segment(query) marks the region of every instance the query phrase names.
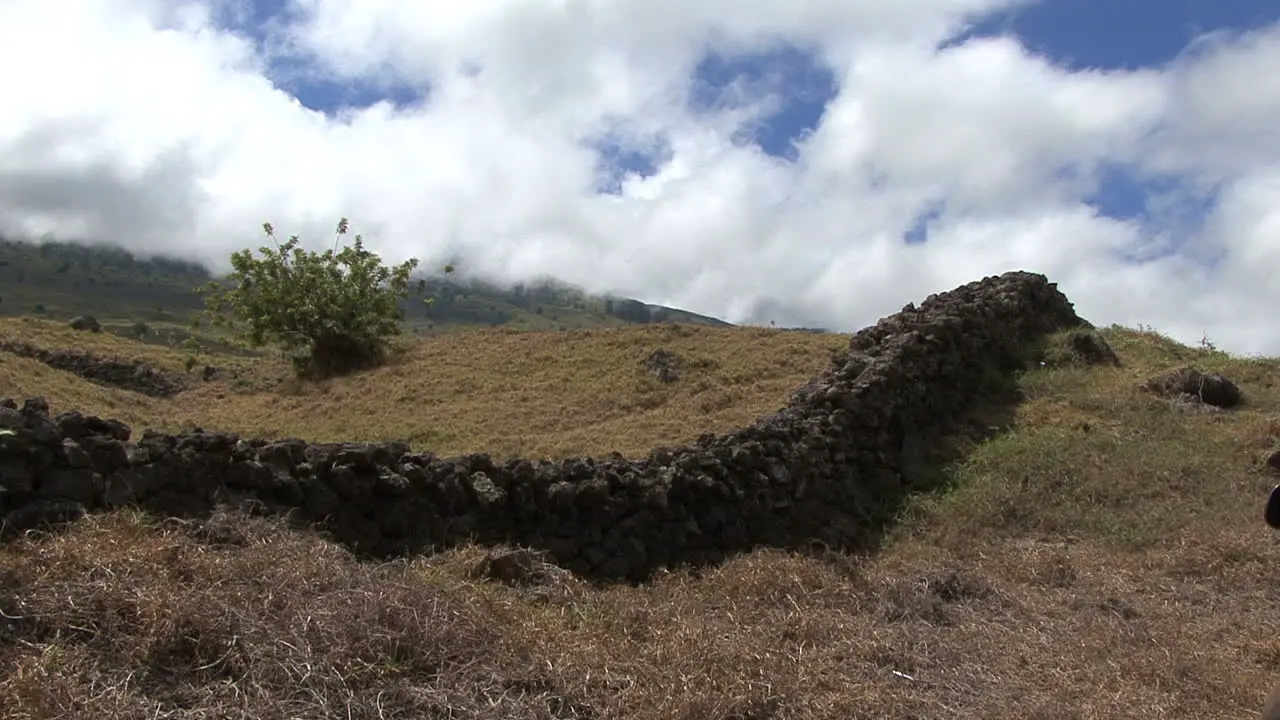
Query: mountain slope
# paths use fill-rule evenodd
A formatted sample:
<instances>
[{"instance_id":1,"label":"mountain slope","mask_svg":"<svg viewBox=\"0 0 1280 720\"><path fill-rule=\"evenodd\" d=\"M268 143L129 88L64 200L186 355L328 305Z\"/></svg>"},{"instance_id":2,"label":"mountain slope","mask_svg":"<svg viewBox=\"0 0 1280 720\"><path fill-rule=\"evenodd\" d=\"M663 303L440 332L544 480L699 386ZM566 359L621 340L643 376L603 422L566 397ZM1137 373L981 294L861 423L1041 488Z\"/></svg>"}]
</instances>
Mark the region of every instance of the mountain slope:
<instances>
[{"instance_id":1,"label":"mountain slope","mask_svg":"<svg viewBox=\"0 0 1280 720\"><path fill-rule=\"evenodd\" d=\"M127 326L135 322L185 323L204 307L194 289L214 279L207 269L198 263L167 257L139 257L118 247L55 242L23 242L0 238L0 315L38 314L63 319L86 313ZM527 330L558 330L669 321L729 328L729 323L704 315L623 298L591 296L553 278L506 287L474 278L419 276L425 283L424 296L436 299L429 308L416 295L403 302L408 322L421 332L480 326L504 326Z\"/></svg>"}]
</instances>

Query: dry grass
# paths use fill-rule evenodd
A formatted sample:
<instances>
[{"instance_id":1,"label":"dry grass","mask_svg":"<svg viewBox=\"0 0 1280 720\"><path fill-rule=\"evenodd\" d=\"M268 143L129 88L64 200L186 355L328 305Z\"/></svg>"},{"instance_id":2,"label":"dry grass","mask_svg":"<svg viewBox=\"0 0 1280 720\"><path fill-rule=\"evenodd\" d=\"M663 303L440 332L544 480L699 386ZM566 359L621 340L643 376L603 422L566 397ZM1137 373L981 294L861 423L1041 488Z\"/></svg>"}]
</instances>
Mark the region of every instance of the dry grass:
<instances>
[{"instance_id":1,"label":"dry grass","mask_svg":"<svg viewBox=\"0 0 1280 720\"><path fill-rule=\"evenodd\" d=\"M143 343L107 332L92 333L72 330L64 322L32 317L2 317L0 321L0 340L33 345L50 350L71 350L90 353L102 357L147 363L164 372L183 373L183 363L187 354L163 345ZM220 361L245 362L238 358L219 358Z\"/></svg>"},{"instance_id":2,"label":"dry grass","mask_svg":"<svg viewBox=\"0 0 1280 720\"><path fill-rule=\"evenodd\" d=\"M0 688L0 717L801 718L1250 718L1280 673L1280 542L1260 521L1261 504L1271 483L1259 463L1280 440L1280 363L1185 349L1152 334L1115 331L1106 334L1126 365L1120 369L1044 369L1022 378L1026 398L1012 431L983 444L954 471L950 490L916 499L884 549L872 556L812 558L769 550L741 556L716 569L665 574L646 586L595 588L568 577L549 587L521 588L478 579L473 570L486 551L473 547L387 566L361 564L321 538L279 530L262 521L227 515L196 529L123 512L89 520L58 536L35 537L0 547ZM242 391L216 384L173 402L123 400L70 382L57 384L62 406L111 402L158 423L196 422L310 437L395 437L441 427L426 445L463 451L506 439L506 451L553 454L641 449L736 425L779 406L843 338L761 331L699 329L688 334L652 329L523 336L491 331L416 346L398 366L318 388ZM1149 375L1186 363L1222 372L1242 385L1248 405L1230 414L1183 410L1134 389ZM672 387L647 387L639 364L660 345L697 364ZM0 379L36 389L53 377L0 356ZM699 398L720 392L731 401L705 412Z\"/></svg>"},{"instance_id":3,"label":"dry grass","mask_svg":"<svg viewBox=\"0 0 1280 720\"><path fill-rule=\"evenodd\" d=\"M255 367L240 358L208 357L213 365L232 365L242 376L200 385L170 401L141 403L131 393L110 391L53 370L36 377L30 364L10 367L13 358L0 353L0 378L11 393L47 395L53 408L112 414L134 425L173 430L196 427L270 438L297 437L315 441L370 441L394 439L443 455L485 451L497 456L565 457L574 455L645 454L656 444L688 443L704 431L730 431L782 406L792 391L828 364L831 351L847 346L848 336L762 329L722 329L693 326L653 326L630 329L603 329L538 333L507 330L461 331L436 340L413 342L390 366L352 377L316 383L289 381L286 363L262 361ZM77 333L53 323L21 323L22 339L52 348L82 347L96 353L140 358L166 370L181 366L185 353L106 336ZM681 381L667 385L646 371L644 363L649 354L663 347L679 356ZM0 331L7 336L14 321L0 320Z\"/></svg>"}]
</instances>

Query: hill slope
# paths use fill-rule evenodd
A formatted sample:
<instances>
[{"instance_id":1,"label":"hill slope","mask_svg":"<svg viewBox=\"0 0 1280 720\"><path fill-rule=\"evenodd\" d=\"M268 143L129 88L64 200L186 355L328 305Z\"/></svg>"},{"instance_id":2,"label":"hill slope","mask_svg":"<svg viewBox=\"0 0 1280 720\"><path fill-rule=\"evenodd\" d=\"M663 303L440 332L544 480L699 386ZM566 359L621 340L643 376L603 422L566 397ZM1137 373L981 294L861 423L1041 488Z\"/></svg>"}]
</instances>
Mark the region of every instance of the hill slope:
<instances>
[{"instance_id":1,"label":"hill slope","mask_svg":"<svg viewBox=\"0 0 1280 720\"><path fill-rule=\"evenodd\" d=\"M202 522L161 522L127 510L85 519L63 534L37 535L0 545L0 705L9 717L492 717L878 718L886 717L1037 718L1248 717L1280 670L1280 596L1273 581L1280 546L1260 522L1261 503L1272 482L1260 463L1280 439L1280 360L1237 358L1178 345L1157 335L1114 328L1101 333L1123 362L1119 368L1052 362L1017 379L1023 397L1008 427L947 468L948 487L916 497L882 548L862 556L757 551L710 569L672 571L643 586L595 586L551 570L544 586L507 588L473 572L489 551L472 546L392 564L365 564L315 534L291 532L269 520L228 513ZM77 409L165 430L194 425L316 440L400 438L443 453L487 450L522 455L633 453L735 427L782 404L848 337L765 330L649 327L557 334L474 331L415 344L400 362L383 370L318 386L290 384L270 361L207 355L225 373L167 401L102 387L31 360L0 353L0 386L8 396L47 395L60 410ZM1223 374L1241 385L1246 404L1228 413L1174 403L1140 389L1146 379L1187 364ZM180 372L185 356L178 351L14 319L0 323L0 334L51 348L92 347ZM645 364L658 348L684 359L680 380L662 384Z\"/></svg>"},{"instance_id":2,"label":"hill slope","mask_svg":"<svg viewBox=\"0 0 1280 720\"><path fill-rule=\"evenodd\" d=\"M16 316L34 314L64 319L81 314L92 314L126 330L135 322L185 323L203 308L201 298L192 291L213 279L208 270L198 263L167 257L139 257L119 247L59 242L24 242L0 239L0 315ZM573 286L551 279L505 287L478 279L422 275L426 296L436 300L429 308L413 296L403 303L407 320L424 334L452 328L506 326L524 330L558 330L668 322L726 327L731 324L705 315L625 298L592 296Z\"/></svg>"},{"instance_id":3,"label":"hill slope","mask_svg":"<svg viewBox=\"0 0 1280 720\"><path fill-rule=\"evenodd\" d=\"M419 449L445 455L484 451L500 456L566 457L577 454L645 454L656 443L686 442L708 429L727 431L772 411L795 389L828 363L832 352L847 345L847 336L772 329L661 325L559 332L520 332L508 329L464 329L442 338L410 340L408 349L385 368L316 384L292 381L287 361L265 358L243 358L213 351L195 354L105 333L80 333L45 318L0 318L0 338L54 350L79 351L140 361L187 378L193 387L167 402L98 385L71 374L54 371L37 362L0 353L0 385L9 397L47 396L55 412L74 410L118 418L138 428L149 427L172 432L195 427L268 438L300 437L316 441L406 440ZM664 349L675 354L679 383L662 383L646 365L650 355ZM221 369L222 379L207 383L183 369L188 356Z\"/></svg>"}]
</instances>

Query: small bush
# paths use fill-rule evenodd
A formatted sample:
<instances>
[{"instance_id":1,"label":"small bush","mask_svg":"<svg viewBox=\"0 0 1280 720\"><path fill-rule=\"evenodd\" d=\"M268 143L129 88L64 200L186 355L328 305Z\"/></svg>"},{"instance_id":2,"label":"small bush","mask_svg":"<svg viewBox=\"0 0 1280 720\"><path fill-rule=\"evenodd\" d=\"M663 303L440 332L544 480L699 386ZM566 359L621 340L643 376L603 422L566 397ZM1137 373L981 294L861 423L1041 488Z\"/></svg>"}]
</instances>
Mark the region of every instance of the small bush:
<instances>
[{"instance_id":1,"label":"small bush","mask_svg":"<svg viewBox=\"0 0 1280 720\"><path fill-rule=\"evenodd\" d=\"M246 249L234 253L228 283L212 282L200 291L206 295L206 309L201 317L237 331L252 346L276 345L291 356L297 376L319 378L372 367L385 362L392 338L400 333L401 300L409 294L410 274L419 262L412 258L392 268L383 265L378 255L366 249L360 235L342 251L327 250L321 254L300 249L296 234L280 245L270 223L263 223L264 230L276 247L262 246L260 259ZM339 238L347 233L348 219L341 218L336 231Z\"/></svg>"}]
</instances>

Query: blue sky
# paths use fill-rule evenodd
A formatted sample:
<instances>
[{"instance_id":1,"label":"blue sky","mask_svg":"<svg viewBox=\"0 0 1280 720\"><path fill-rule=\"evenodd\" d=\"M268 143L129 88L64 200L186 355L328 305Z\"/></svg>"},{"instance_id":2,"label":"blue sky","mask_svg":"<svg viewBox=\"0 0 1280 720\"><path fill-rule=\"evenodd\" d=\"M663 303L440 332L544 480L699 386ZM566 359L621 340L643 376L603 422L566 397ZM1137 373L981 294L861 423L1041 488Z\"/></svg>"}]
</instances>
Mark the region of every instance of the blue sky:
<instances>
[{"instance_id":1,"label":"blue sky","mask_svg":"<svg viewBox=\"0 0 1280 720\"><path fill-rule=\"evenodd\" d=\"M274 81L294 95L305 107L331 114L347 109L357 109L385 102L401 107L424 101L428 96L427 88L414 88L390 78L382 81L336 79L318 71L306 57L300 58L275 46L280 36L276 31L297 20L298 13L288 0L252 0L242 10L243 14L235 15L223 8L224 15L219 18L219 25L237 31L253 39L264 56L272 58L272 76Z\"/></svg>"},{"instance_id":2,"label":"blue sky","mask_svg":"<svg viewBox=\"0 0 1280 720\"><path fill-rule=\"evenodd\" d=\"M1273 0L1051 0L992 15L951 42L960 42L973 37L1013 35L1031 51L1071 70L1130 70L1161 67L1174 60L1200 37L1214 32L1236 33L1268 24L1280 18L1280 3ZM1113 165L1102 168L1099 187L1088 199L1104 215L1124 219L1147 217L1147 200L1154 196L1190 188L1181 187L1177 178L1142 178L1123 167ZM1184 229L1194 227L1215 202L1213 192L1190 195L1190 204L1177 219ZM912 245L927 239L927 223L939 215L936 208L924 214L903 238Z\"/></svg>"},{"instance_id":3,"label":"blue sky","mask_svg":"<svg viewBox=\"0 0 1280 720\"><path fill-rule=\"evenodd\" d=\"M1157 66L1172 60L1196 37L1215 31L1238 31L1266 24L1280 17L1280 4L1270 0L1049 0L995 15L981 22L970 34L979 36L1013 32L1032 51L1053 58L1056 63L1072 68L1132 69Z\"/></svg>"},{"instance_id":4,"label":"blue sky","mask_svg":"<svg viewBox=\"0 0 1280 720\"><path fill-rule=\"evenodd\" d=\"M1051 58L1054 63L1075 70L1130 70L1160 67L1174 60L1199 37L1214 32L1235 33L1264 25L1280 18L1280 3L1273 0L1051 0L989 17L964 37L1015 34L1031 52ZM1099 188L1088 200L1106 215L1119 218L1144 218L1148 197L1185 189L1175 178L1141 178L1118 166L1103 167ZM1193 227L1215 203L1213 192L1191 195L1189 205L1177 220L1185 227Z\"/></svg>"}]
</instances>

